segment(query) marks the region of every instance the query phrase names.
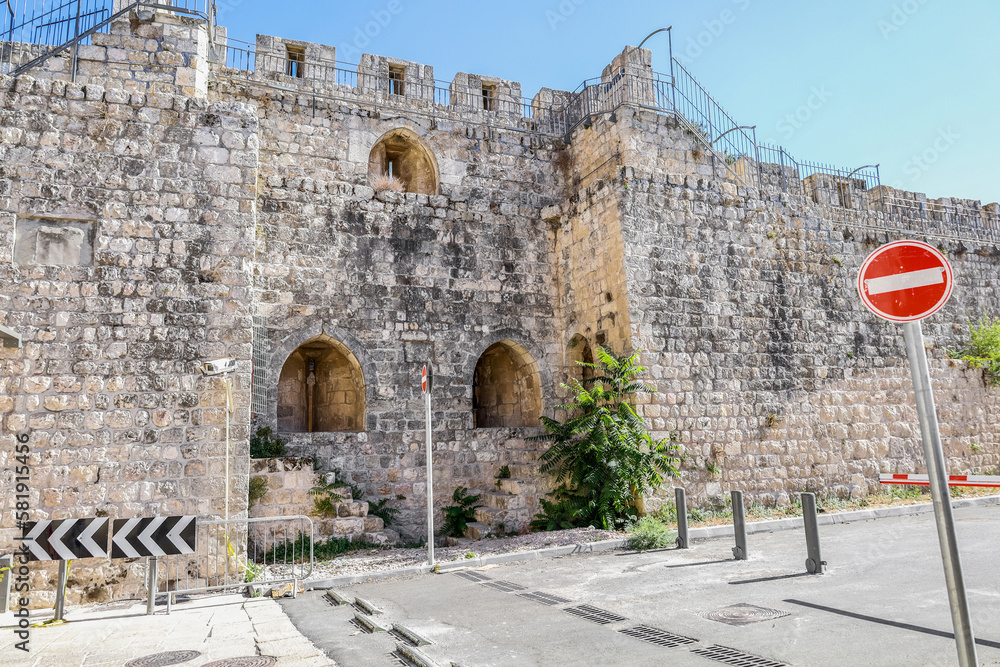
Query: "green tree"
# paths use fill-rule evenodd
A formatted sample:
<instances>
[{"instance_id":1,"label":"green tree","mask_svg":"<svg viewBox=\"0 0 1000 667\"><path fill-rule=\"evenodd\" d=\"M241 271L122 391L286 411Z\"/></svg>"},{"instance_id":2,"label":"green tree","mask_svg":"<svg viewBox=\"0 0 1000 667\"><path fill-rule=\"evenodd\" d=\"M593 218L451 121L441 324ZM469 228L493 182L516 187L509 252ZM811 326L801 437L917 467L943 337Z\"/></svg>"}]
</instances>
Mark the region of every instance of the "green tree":
<instances>
[{"instance_id":1,"label":"green tree","mask_svg":"<svg viewBox=\"0 0 1000 667\"><path fill-rule=\"evenodd\" d=\"M1000 318L991 318L987 316L983 316L978 323L969 322L970 336L970 344L968 348L954 355L970 362L971 368L984 368L988 382L993 385L1000 385Z\"/></svg>"},{"instance_id":2,"label":"green tree","mask_svg":"<svg viewBox=\"0 0 1000 667\"><path fill-rule=\"evenodd\" d=\"M654 440L637 414L633 403L635 395L657 393L640 379L648 370L639 364L639 352L620 356L603 347L597 349L598 363L576 363L594 370L594 377L561 385L572 392L573 401L556 407L569 412L570 417L564 422L542 416L543 424L548 433L536 438L554 443L541 457L543 473L553 474L561 485L551 496L555 502L542 504L547 511L537 516L532 526L539 528L565 527L569 524L616 528L636 516L645 516L644 494L661 485L666 477L679 478L680 449L673 437ZM558 518L548 515L558 509Z\"/></svg>"}]
</instances>

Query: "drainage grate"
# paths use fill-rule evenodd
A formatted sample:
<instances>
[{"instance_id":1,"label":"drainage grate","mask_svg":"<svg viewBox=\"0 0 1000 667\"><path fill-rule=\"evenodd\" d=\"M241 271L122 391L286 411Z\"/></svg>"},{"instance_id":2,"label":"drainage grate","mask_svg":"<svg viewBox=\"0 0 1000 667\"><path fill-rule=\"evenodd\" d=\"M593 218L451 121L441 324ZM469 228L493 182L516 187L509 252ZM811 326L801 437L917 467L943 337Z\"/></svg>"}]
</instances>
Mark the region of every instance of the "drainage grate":
<instances>
[{"instance_id":1,"label":"drainage grate","mask_svg":"<svg viewBox=\"0 0 1000 667\"><path fill-rule=\"evenodd\" d=\"M776 619L789 615L788 612L742 603L715 610L706 614L706 618L731 625L740 626L758 622Z\"/></svg>"},{"instance_id":2,"label":"drainage grate","mask_svg":"<svg viewBox=\"0 0 1000 667\"><path fill-rule=\"evenodd\" d=\"M270 656L249 656L247 657L241 657L218 660L202 666L204 667L272 667L276 662L277 658Z\"/></svg>"},{"instance_id":3,"label":"drainage grate","mask_svg":"<svg viewBox=\"0 0 1000 667\"><path fill-rule=\"evenodd\" d=\"M497 580L483 583L483 586L502 591L503 592L513 592L526 590L525 587L507 581Z\"/></svg>"},{"instance_id":4,"label":"drainage grate","mask_svg":"<svg viewBox=\"0 0 1000 667\"><path fill-rule=\"evenodd\" d=\"M746 653L730 648L718 645L713 645L708 647L693 649L692 653L723 663L737 667L787 667L788 664Z\"/></svg>"},{"instance_id":5,"label":"drainage grate","mask_svg":"<svg viewBox=\"0 0 1000 667\"><path fill-rule=\"evenodd\" d=\"M189 661L201 656L200 652L192 650L183 650L181 651L172 651L153 654L134 659L126 663L123 667L165 667Z\"/></svg>"},{"instance_id":6,"label":"drainage grate","mask_svg":"<svg viewBox=\"0 0 1000 667\"><path fill-rule=\"evenodd\" d=\"M566 608L564 611L573 614L590 621L601 624L607 624L619 622L627 620L627 619L611 612L588 605L584 604L579 606Z\"/></svg>"},{"instance_id":7,"label":"drainage grate","mask_svg":"<svg viewBox=\"0 0 1000 667\"><path fill-rule=\"evenodd\" d=\"M526 593L517 593L518 596L547 605L552 606L572 602L570 600L542 592L536 592Z\"/></svg>"},{"instance_id":8,"label":"drainage grate","mask_svg":"<svg viewBox=\"0 0 1000 667\"><path fill-rule=\"evenodd\" d=\"M656 628L648 626L636 626L636 627L619 630L620 633L639 639L643 641L670 648L690 644L696 643L697 640L683 636L678 635Z\"/></svg>"},{"instance_id":9,"label":"drainage grate","mask_svg":"<svg viewBox=\"0 0 1000 667\"><path fill-rule=\"evenodd\" d=\"M476 582L491 581L490 577L480 573L469 571L461 571L453 573L456 575L464 578L468 580Z\"/></svg>"}]
</instances>

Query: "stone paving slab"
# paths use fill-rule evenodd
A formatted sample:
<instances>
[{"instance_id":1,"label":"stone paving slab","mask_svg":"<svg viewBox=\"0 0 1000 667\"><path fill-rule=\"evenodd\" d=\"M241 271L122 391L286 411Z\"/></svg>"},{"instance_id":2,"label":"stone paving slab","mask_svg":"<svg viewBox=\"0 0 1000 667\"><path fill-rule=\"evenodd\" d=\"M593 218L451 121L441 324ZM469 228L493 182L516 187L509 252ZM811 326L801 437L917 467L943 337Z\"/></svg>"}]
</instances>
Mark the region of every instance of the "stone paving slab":
<instances>
[{"instance_id":1,"label":"stone paving slab","mask_svg":"<svg viewBox=\"0 0 1000 667\"><path fill-rule=\"evenodd\" d=\"M220 659L266 655L277 657L276 667L325 667L335 664L297 631L276 601L266 598L248 599L239 594L201 597L174 605L169 616L161 605L154 616L145 616L145 602L139 602L126 609L103 606L70 607L66 614L68 624L32 629L29 654L13 648L16 638L11 627L10 614L0 618L0 666L12 665L38 667L120 667L131 659L168 651L191 650L201 652L199 657L181 664L185 667L197 667Z\"/></svg>"}]
</instances>

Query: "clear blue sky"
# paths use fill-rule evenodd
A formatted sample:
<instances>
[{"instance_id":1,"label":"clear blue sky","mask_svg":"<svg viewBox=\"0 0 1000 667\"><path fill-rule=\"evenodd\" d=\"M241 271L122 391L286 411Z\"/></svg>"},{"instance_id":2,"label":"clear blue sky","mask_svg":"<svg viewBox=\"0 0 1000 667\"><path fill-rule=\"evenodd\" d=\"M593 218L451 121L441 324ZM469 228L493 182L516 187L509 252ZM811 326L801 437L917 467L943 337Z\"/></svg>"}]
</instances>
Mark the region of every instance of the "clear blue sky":
<instances>
[{"instance_id":1,"label":"clear blue sky","mask_svg":"<svg viewBox=\"0 0 1000 667\"><path fill-rule=\"evenodd\" d=\"M436 78L449 81L458 70L521 81L524 96L532 97L541 86L574 90L583 79L596 76L626 44L635 45L654 29L673 25L674 53L740 125L757 125L758 138L781 144L798 159L851 167L880 162L883 183L938 196L967 197L988 203L1000 199L996 162L1000 156L1000 6L996 0L814 0L797 2L769 0L654 0L648 1L552 0L479 3L408 0L309 1L217 0L231 38L253 42L257 32L338 46L338 60L356 62L361 51L382 54L433 65ZM647 42L657 70L669 70L666 35L661 33Z\"/></svg>"}]
</instances>

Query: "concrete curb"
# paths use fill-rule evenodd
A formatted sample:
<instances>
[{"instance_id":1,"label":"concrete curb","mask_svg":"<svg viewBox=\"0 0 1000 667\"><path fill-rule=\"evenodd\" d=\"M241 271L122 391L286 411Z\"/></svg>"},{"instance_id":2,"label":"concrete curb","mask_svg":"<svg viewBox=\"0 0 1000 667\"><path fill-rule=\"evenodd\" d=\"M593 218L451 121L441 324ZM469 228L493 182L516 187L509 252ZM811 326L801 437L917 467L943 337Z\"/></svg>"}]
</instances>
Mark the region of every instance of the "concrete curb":
<instances>
[{"instance_id":1,"label":"concrete curb","mask_svg":"<svg viewBox=\"0 0 1000 667\"><path fill-rule=\"evenodd\" d=\"M399 642L396 647L396 652L404 657L418 667L440 667L433 661L417 649L406 645Z\"/></svg>"},{"instance_id":2,"label":"concrete curb","mask_svg":"<svg viewBox=\"0 0 1000 667\"><path fill-rule=\"evenodd\" d=\"M547 558L584 553L596 553L626 547L627 538L601 541L479 557L438 564L437 571L442 573L488 565ZM912 505L868 509L829 514L819 514L818 521L819 526L929 513L933 511L933 503L921 503ZM391 570L345 575L319 580L303 582L310 589L326 589L363 582L431 572L434 568L425 564ZM762 533L803 528L802 517L748 522L745 529L748 534ZM732 524L693 528L689 530L689 539L710 539L734 535ZM951 501L954 508L1000 505L1000 496L989 496L978 498L959 499Z\"/></svg>"}]
</instances>

